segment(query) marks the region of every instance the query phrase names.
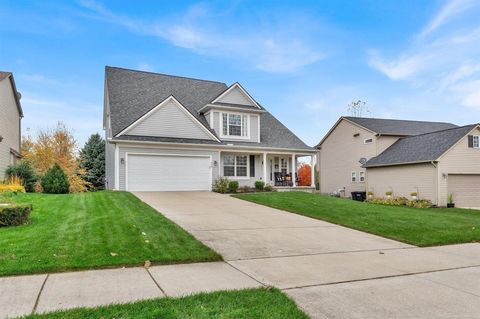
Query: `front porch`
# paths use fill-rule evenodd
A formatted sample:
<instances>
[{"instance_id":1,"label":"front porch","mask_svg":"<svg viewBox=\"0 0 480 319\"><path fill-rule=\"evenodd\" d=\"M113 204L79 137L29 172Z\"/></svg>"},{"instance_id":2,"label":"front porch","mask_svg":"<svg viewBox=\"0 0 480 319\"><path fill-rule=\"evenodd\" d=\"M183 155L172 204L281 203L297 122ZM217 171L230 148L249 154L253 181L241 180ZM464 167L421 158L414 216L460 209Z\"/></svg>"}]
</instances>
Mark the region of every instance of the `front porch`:
<instances>
[{"instance_id":1,"label":"front porch","mask_svg":"<svg viewBox=\"0 0 480 319\"><path fill-rule=\"evenodd\" d=\"M240 186L246 186L253 187L256 181L262 181L271 186L278 191L305 191L312 192L315 188L314 170L315 164L315 154L309 153L288 153L266 152L259 152L221 151L220 155L219 176L226 177L231 180L237 180ZM310 165L310 180L307 186L304 181L299 181L298 174L298 170L300 162Z\"/></svg>"}]
</instances>

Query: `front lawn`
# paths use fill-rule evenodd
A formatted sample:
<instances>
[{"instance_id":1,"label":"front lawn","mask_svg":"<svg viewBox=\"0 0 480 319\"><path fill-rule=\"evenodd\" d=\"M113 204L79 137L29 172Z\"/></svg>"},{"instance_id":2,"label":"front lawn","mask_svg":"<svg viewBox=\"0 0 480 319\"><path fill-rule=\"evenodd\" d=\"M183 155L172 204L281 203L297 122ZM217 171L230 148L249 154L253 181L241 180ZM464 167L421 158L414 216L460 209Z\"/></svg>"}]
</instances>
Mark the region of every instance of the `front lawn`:
<instances>
[{"instance_id":1,"label":"front lawn","mask_svg":"<svg viewBox=\"0 0 480 319\"><path fill-rule=\"evenodd\" d=\"M422 209L388 206L359 202L347 199L342 199L314 194L298 192L287 192L283 193L263 193L234 195L235 197L253 202L341 225L419 246L430 246L480 241L480 211L463 209Z\"/></svg>"},{"instance_id":2,"label":"front lawn","mask_svg":"<svg viewBox=\"0 0 480 319\"><path fill-rule=\"evenodd\" d=\"M295 303L277 289L269 289L263 288L224 292L205 293L181 298L164 298L121 305L117 305L88 309L78 309L24 317L26 319L95 319L99 318L110 319L124 319L128 318L135 319L175 319L179 318L186 319L209 319L213 318L224 319L230 318L241 319L267 319L272 318L309 319L306 315L296 307Z\"/></svg>"},{"instance_id":3,"label":"front lawn","mask_svg":"<svg viewBox=\"0 0 480 319\"><path fill-rule=\"evenodd\" d=\"M104 191L102 192L61 195L31 194L21 194L14 197L14 201L33 203L33 209L30 224L0 228L0 275L8 275L50 272L124 265L142 265L146 259L154 263L182 263L220 260L221 256L201 243L181 228L129 193Z\"/></svg>"}]
</instances>

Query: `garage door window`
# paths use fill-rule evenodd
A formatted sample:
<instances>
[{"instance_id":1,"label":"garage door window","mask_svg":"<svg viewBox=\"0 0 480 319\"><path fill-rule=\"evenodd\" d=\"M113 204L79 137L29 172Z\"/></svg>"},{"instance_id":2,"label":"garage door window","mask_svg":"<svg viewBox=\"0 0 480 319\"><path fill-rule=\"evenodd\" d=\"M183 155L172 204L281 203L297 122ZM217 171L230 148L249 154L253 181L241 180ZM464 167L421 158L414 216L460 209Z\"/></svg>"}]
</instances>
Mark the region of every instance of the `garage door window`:
<instances>
[{"instance_id":1,"label":"garage door window","mask_svg":"<svg viewBox=\"0 0 480 319\"><path fill-rule=\"evenodd\" d=\"M224 160L223 158L224 164L224 176L231 177L247 177L248 167L248 156L244 155L237 156L233 155L224 155Z\"/></svg>"}]
</instances>

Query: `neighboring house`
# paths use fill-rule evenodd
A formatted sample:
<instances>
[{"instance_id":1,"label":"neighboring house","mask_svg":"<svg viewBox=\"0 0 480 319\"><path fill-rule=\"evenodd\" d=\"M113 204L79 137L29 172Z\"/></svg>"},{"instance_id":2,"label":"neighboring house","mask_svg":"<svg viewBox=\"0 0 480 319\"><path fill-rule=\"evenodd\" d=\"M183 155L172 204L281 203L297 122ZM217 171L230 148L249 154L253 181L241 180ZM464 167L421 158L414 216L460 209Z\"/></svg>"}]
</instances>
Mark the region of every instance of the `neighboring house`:
<instances>
[{"instance_id":1,"label":"neighboring house","mask_svg":"<svg viewBox=\"0 0 480 319\"><path fill-rule=\"evenodd\" d=\"M457 207L480 208L480 124L473 124L404 138L399 140L383 152L366 163L367 177L366 189L373 192L375 196L383 197L386 191L392 191L394 196L403 196L409 198L411 193L416 192L419 198L431 200L433 204L446 207L448 195L452 194Z\"/></svg>"},{"instance_id":2,"label":"neighboring house","mask_svg":"<svg viewBox=\"0 0 480 319\"><path fill-rule=\"evenodd\" d=\"M349 197L352 191L366 191L367 172L363 165L370 159L377 156L401 138L455 127L455 124L445 123L368 118L354 117L341 117L316 147L319 151L320 192L329 194L336 193Z\"/></svg>"},{"instance_id":3,"label":"neighboring house","mask_svg":"<svg viewBox=\"0 0 480 319\"><path fill-rule=\"evenodd\" d=\"M228 86L224 83L111 67L106 67L104 115L104 128L106 132L106 166L107 188L111 189L135 191L172 191L211 190L213 182L222 175L231 180L238 180L240 185L253 186L255 181L260 180L273 185L279 173L296 175L298 157L309 156L313 165L316 150L306 145L263 107L238 83Z\"/></svg>"},{"instance_id":4,"label":"neighboring house","mask_svg":"<svg viewBox=\"0 0 480 319\"><path fill-rule=\"evenodd\" d=\"M8 166L16 163L21 157L20 153L21 135L21 120L23 114L20 102L20 94L17 92L14 79L12 73L0 71L0 181L4 179L5 175L5 171Z\"/></svg>"}]
</instances>

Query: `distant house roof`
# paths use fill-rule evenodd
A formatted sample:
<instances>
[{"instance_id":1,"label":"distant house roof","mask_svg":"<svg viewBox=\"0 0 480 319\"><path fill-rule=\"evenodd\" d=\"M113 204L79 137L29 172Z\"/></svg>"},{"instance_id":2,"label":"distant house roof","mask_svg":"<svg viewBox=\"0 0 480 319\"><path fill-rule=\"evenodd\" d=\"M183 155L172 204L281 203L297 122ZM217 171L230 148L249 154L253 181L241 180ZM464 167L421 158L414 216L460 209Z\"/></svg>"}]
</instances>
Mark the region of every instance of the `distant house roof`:
<instances>
[{"instance_id":1,"label":"distant house roof","mask_svg":"<svg viewBox=\"0 0 480 319\"><path fill-rule=\"evenodd\" d=\"M20 101L20 93L17 91L15 82L13 76L12 72L0 71L0 81L1 81L8 78L10 79L13 90L13 92L15 100L20 117L24 117L23 112Z\"/></svg>"},{"instance_id":2,"label":"distant house roof","mask_svg":"<svg viewBox=\"0 0 480 319\"><path fill-rule=\"evenodd\" d=\"M413 163L430 162L436 160L479 124L472 124L465 126L452 128L424 134L402 138L393 144L379 155L369 160L364 166L365 167L389 166Z\"/></svg>"},{"instance_id":3,"label":"distant house roof","mask_svg":"<svg viewBox=\"0 0 480 319\"><path fill-rule=\"evenodd\" d=\"M388 119L356 117L343 117L346 119L353 122L378 134L386 135L405 136L409 136L422 134L446 129L456 127L456 125L450 123L440 122L419 121L409 120Z\"/></svg>"},{"instance_id":4,"label":"distant house roof","mask_svg":"<svg viewBox=\"0 0 480 319\"><path fill-rule=\"evenodd\" d=\"M108 95L112 133L116 140L126 140L163 141L163 138L157 139L150 137L126 137L117 135L165 99L172 95L204 126L216 136L215 130L211 129L205 117L200 111L204 106L212 102L229 88L225 83L140 71L106 66L106 84ZM312 150L287 128L277 120L269 112L260 113L261 131L261 138L260 143L248 143L248 145L284 148L290 148ZM228 144L241 145L245 142L238 142L228 141ZM177 142L188 143L183 139L176 139ZM223 106L229 106L223 102ZM227 142L217 143L226 144ZM196 142L191 140L187 142Z\"/></svg>"}]
</instances>

